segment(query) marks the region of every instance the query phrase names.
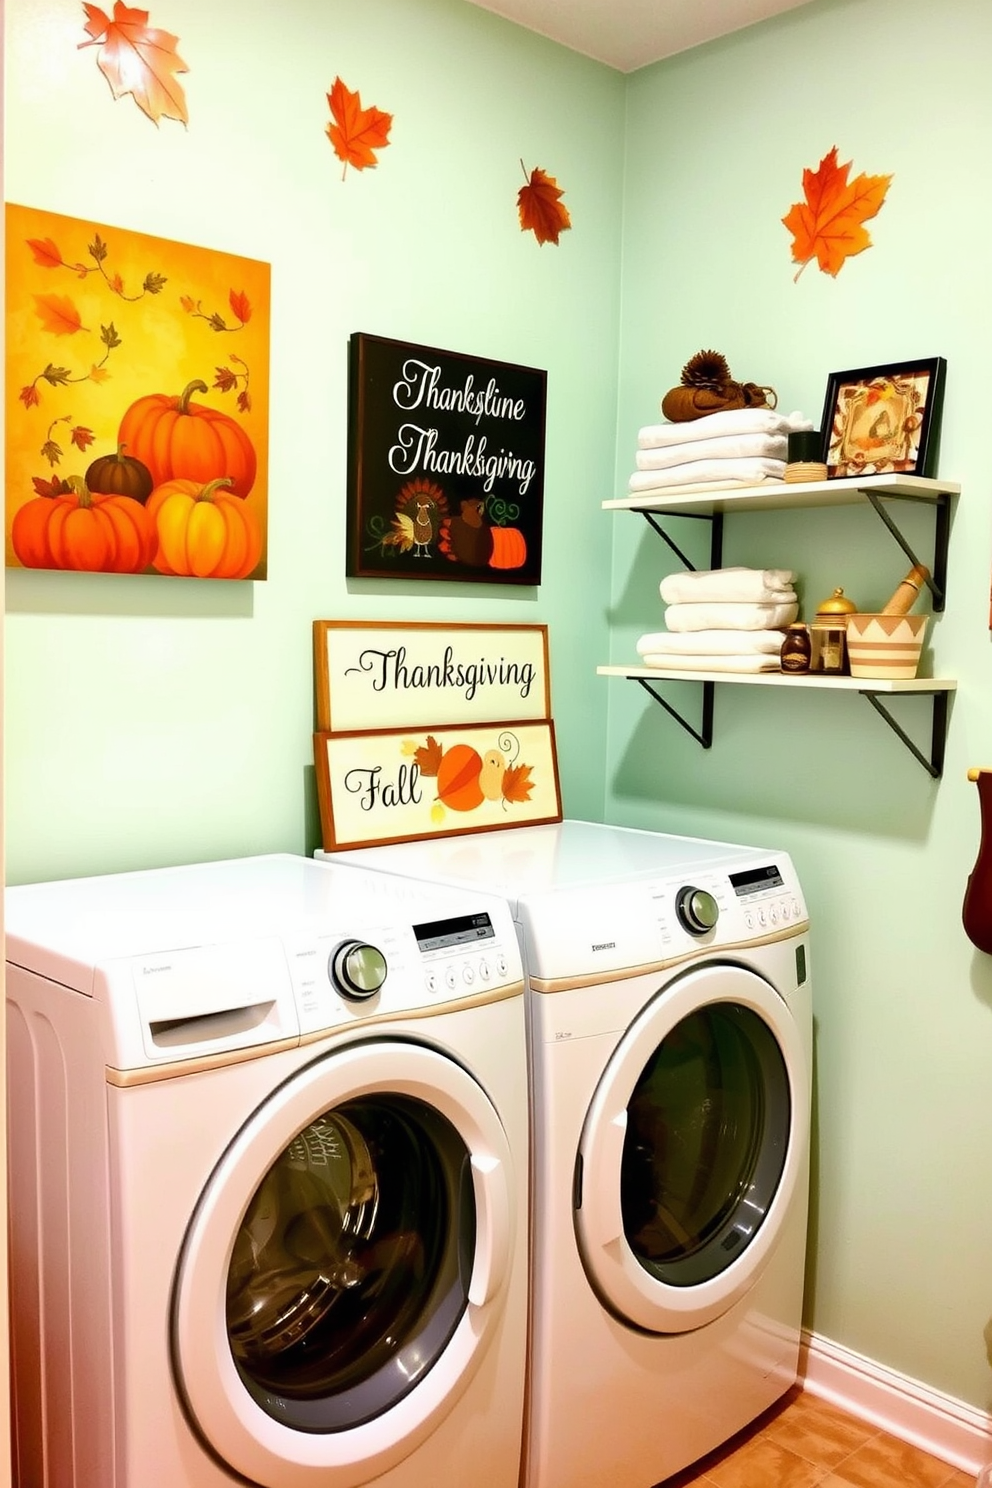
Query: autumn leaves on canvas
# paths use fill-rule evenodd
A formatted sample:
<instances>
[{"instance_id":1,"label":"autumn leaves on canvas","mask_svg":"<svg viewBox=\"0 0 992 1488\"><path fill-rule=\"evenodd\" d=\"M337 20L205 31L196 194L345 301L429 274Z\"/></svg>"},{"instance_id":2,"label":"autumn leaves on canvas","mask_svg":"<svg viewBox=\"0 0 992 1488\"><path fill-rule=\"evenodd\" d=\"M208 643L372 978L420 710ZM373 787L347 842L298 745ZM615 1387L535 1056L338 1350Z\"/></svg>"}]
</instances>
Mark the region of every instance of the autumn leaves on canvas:
<instances>
[{"instance_id":1,"label":"autumn leaves on canvas","mask_svg":"<svg viewBox=\"0 0 992 1488\"><path fill-rule=\"evenodd\" d=\"M268 492L269 266L258 261L11 204L7 205L6 562L10 566L222 578L263 578L266 571Z\"/></svg>"}]
</instances>

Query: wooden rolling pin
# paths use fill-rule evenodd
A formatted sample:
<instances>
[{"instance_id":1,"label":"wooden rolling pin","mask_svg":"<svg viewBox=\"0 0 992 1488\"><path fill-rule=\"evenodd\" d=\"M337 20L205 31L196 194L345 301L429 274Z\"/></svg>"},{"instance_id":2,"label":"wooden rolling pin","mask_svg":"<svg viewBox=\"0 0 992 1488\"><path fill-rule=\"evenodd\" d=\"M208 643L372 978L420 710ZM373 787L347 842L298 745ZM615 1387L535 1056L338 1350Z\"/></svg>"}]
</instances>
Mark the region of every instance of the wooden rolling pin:
<instances>
[{"instance_id":1,"label":"wooden rolling pin","mask_svg":"<svg viewBox=\"0 0 992 1488\"><path fill-rule=\"evenodd\" d=\"M902 581L879 613L887 615L900 615L907 614L917 599L920 591L929 577L929 569L925 566L917 563Z\"/></svg>"}]
</instances>

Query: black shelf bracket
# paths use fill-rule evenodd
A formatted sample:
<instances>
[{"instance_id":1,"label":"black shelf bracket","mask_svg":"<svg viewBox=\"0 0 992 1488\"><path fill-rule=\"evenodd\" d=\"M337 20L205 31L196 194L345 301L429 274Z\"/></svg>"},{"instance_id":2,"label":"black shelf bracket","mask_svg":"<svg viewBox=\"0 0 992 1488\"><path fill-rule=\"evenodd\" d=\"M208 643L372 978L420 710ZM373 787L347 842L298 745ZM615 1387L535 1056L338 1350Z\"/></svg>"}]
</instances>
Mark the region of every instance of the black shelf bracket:
<instances>
[{"instance_id":1,"label":"black shelf bracket","mask_svg":"<svg viewBox=\"0 0 992 1488\"><path fill-rule=\"evenodd\" d=\"M866 688L858 690L867 700L932 778L939 779L943 769L948 719L948 692L944 690L918 690L903 696L930 697L932 705L931 738L929 756L923 752L892 715L877 692ZM640 676L635 676L630 679L637 681L662 708L705 749L712 747L715 683L710 680L702 681L701 725L698 730L656 689L651 680ZM685 681L698 680L687 674Z\"/></svg>"},{"instance_id":2,"label":"black shelf bracket","mask_svg":"<svg viewBox=\"0 0 992 1488\"><path fill-rule=\"evenodd\" d=\"M723 514L719 512L710 513L679 512L667 514L683 518L707 521L711 523L710 545L710 569L716 569L722 567L723 529ZM696 572L696 567L682 551L662 525L658 521L655 513L649 510L641 509L644 516L654 530L677 556L687 570Z\"/></svg>"},{"instance_id":3,"label":"black shelf bracket","mask_svg":"<svg viewBox=\"0 0 992 1488\"><path fill-rule=\"evenodd\" d=\"M911 695L929 697L932 701L932 719L930 753L928 757L915 743L891 714L882 702L879 693L863 689L862 694L934 780L939 779L943 769L948 713L948 691L918 692Z\"/></svg>"},{"instance_id":4,"label":"black shelf bracket","mask_svg":"<svg viewBox=\"0 0 992 1488\"><path fill-rule=\"evenodd\" d=\"M705 749L710 749L713 739L714 683L706 680L701 684L703 689L702 698L701 725L698 731L656 690L649 680L642 677L635 678L658 704Z\"/></svg>"},{"instance_id":5,"label":"black shelf bracket","mask_svg":"<svg viewBox=\"0 0 992 1488\"><path fill-rule=\"evenodd\" d=\"M934 550L932 572L926 581L931 594L933 612L944 611L945 603L950 517L950 498L947 492L938 494L935 498L926 498L926 504L935 506ZM862 487L862 492L893 537L914 566L920 563L919 558L896 525L884 502L894 499L905 500L916 500L923 499L904 493L895 498L882 495L867 487Z\"/></svg>"}]
</instances>

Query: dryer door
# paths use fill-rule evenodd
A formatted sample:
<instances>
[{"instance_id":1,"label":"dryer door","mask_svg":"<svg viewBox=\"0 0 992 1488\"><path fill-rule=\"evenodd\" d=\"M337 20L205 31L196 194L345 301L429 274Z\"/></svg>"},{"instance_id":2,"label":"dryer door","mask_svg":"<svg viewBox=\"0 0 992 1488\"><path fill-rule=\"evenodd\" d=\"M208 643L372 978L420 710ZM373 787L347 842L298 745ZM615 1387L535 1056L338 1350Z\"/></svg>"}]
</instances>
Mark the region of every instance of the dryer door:
<instances>
[{"instance_id":1,"label":"dryer door","mask_svg":"<svg viewBox=\"0 0 992 1488\"><path fill-rule=\"evenodd\" d=\"M240 1132L214 1171L190 1225L177 1273L173 1314L173 1352L181 1391L195 1426L220 1460L264 1488L351 1488L381 1474L412 1451L457 1401L493 1336L508 1270L513 1229L511 1155L498 1114L477 1082L455 1062L420 1044L381 1040L345 1047L314 1062L277 1089Z\"/></svg>"},{"instance_id":2,"label":"dryer door","mask_svg":"<svg viewBox=\"0 0 992 1488\"><path fill-rule=\"evenodd\" d=\"M774 1245L793 1199L805 1203L810 1091L805 1044L787 1005L767 981L740 966L712 963L686 973L657 994L625 1032L598 1085L584 1124L577 1169L575 1224L583 1264L600 1299L619 1317L652 1332L683 1332L709 1323L734 1304L756 1280Z\"/></svg>"}]
</instances>

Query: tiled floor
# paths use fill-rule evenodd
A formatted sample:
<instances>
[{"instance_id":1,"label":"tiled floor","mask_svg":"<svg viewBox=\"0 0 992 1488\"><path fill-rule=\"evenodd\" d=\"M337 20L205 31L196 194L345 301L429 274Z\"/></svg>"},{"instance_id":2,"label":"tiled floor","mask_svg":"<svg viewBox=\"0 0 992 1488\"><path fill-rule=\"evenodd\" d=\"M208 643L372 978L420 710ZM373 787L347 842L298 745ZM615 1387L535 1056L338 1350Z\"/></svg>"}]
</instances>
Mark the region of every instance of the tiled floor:
<instances>
[{"instance_id":1,"label":"tiled floor","mask_svg":"<svg viewBox=\"0 0 992 1488\"><path fill-rule=\"evenodd\" d=\"M691 1469L666 1483L663 1488L811 1488L925 1488L974 1488L975 1476L961 1471L797 1388L757 1423Z\"/></svg>"}]
</instances>

